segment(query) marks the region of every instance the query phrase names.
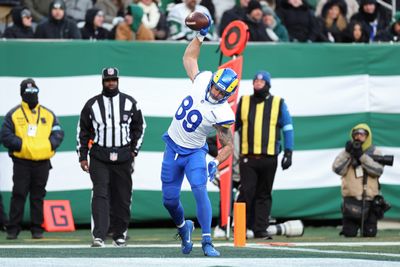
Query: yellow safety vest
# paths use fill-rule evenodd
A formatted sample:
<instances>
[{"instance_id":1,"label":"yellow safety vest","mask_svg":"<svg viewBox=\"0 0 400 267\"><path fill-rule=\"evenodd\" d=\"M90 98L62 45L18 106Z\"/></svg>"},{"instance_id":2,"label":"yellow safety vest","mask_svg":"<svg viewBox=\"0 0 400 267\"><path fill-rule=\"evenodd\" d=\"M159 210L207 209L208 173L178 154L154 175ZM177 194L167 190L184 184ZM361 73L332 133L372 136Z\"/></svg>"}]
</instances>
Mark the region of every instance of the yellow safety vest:
<instances>
[{"instance_id":1,"label":"yellow safety vest","mask_svg":"<svg viewBox=\"0 0 400 267\"><path fill-rule=\"evenodd\" d=\"M22 102L21 106L17 108L11 116L15 131L15 135L22 139L22 145L21 150L12 152L12 155L17 158L32 160L37 161L50 159L56 152L52 150L49 137L50 137L54 120L54 116L51 111L39 105L37 105L32 111L25 102Z\"/></svg>"},{"instance_id":2,"label":"yellow safety vest","mask_svg":"<svg viewBox=\"0 0 400 267\"><path fill-rule=\"evenodd\" d=\"M267 155L275 155L278 153L277 148L277 141L280 137L278 126L278 121L280 110L281 98L277 96L272 96L265 101L258 103L251 99L251 95L242 96L241 102L240 119L242 123L241 132L241 154L252 154L256 155L260 154Z\"/></svg>"}]
</instances>

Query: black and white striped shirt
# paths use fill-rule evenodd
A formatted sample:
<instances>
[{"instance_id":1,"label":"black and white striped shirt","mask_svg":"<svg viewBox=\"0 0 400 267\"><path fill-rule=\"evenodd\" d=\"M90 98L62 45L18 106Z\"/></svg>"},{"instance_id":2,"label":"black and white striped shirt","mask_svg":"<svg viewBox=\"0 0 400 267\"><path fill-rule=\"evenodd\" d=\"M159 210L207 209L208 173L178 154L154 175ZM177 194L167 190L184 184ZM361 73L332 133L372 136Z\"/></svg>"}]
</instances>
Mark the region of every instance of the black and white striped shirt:
<instances>
[{"instance_id":1,"label":"black and white striped shirt","mask_svg":"<svg viewBox=\"0 0 400 267\"><path fill-rule=\"evenodd\" d=\"M137 154L142 144L146 124L141 111L138 107L137 103L134 98L126 94L120 92L115 97L107 97L102 94L96 96L88 100L81 112L80 118L77 131L77 151L79 155L79 161L86 160L89 149L89 143L95 144L101 147L112 148L124 147L129 145L133 153Z\"/></svg>"}]
</instances>

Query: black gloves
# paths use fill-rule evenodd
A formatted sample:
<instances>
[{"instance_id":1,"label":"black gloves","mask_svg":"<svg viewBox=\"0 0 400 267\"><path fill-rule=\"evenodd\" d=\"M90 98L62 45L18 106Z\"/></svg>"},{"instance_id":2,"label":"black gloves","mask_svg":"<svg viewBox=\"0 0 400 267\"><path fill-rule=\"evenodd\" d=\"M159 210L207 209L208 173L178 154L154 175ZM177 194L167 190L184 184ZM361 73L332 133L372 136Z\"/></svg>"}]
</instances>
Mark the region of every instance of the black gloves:
<instances>
[{"instance_id":1,"label":"black gloves","mask_svg":"<svg viewBox=\"0 0 400 267\"><path fill-rule=\"evenodd\" d=\"M292 151L287 149L286 148L281 162L282 169L285 170L289 168L292 164Z\"/></svg>"},{"instance_id":2,"label":"black gloves","mask_svg":"<svg viewBox=\"0 0 400 267\"><path fill-rule=\"evenodd\" d=\"M345 145L345 151L349 153L355 160L359 160L363 153L362 148L362 144L361 142L356 140L357 141L347 141Z\"/></svg>"},{"instance_id":3,"label":"black gloves","mask_svg":"<svg viewBox=\"0 0 400 267\"><path fill-rule=\"evenodd\" d=\"M353 148L353 142L349 140L348 142L347 140L345 147L345 151L351 154L352 154Z\"/></svg>"}]
</instances>

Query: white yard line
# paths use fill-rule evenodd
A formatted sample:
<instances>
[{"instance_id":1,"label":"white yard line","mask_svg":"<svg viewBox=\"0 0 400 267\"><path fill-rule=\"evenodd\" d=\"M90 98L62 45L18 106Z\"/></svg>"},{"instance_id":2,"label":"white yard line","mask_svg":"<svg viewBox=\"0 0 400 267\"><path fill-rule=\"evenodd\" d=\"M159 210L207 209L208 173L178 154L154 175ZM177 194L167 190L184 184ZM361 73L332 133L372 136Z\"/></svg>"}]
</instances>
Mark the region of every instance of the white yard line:
<instances>
[{"instance_id":1,"label":"white yard line","mask_svg":"<svg viewBox=\"0 0 400 267\"><path fill-rule=\"evenodd\" d=\"M326 250L318 249L300 248L292 247L272 246L268 246L257 244L250 244L246 247L251 248L261 249L276 250L297 251L304 252L318 253L325 254L340 254L361 255L383 256L399 258L400 260L400 254L387 253L367 252L346 251L338 250Z\"/></svg>"}]
</instances>

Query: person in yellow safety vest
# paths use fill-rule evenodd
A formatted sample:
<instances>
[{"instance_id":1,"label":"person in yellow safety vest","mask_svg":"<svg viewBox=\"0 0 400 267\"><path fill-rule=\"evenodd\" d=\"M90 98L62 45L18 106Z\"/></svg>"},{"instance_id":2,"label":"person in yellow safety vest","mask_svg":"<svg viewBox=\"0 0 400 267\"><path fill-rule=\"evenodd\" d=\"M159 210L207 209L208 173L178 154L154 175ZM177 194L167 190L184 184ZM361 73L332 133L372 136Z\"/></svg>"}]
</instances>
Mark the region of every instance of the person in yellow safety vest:
<instances>
[{"instance_id":1,"label":"person in yellow safety vest","mask_svg":"<svg viewBox=\"0 0 400 267\"><path fill-rule=\"evenodd\" d=\"M20 91L22 99L22 103L9 111L5 117L1 132L1 140L4 146L8 148L9 154L13 161L13 185L9 216L9 221L7 225L7 240L17 239L18 235L21 230L20 224L23 218L25 202L29 192L30 198L31 230L32 238L37 239L43 238L43 201L46 194L45 189L51 167L50 158L54 156L56 150L60 145L64 137L64 133L59 123L57 118L51 110L39 104L38 99L39 89L33 79L29 78L22 81L20 85Z\"/></svg>"},{"instance_id":2,"label":"person in yellow safety vest","mask_svg":"<svg viewBox=\"0 0 400 267\"><path fill-rule=\"evenodd\" d=\"M271 73L261 70L256 73L253 79L253 95L243 95L239 101L236 116L235 131L239 131L240 141L240 152L239 163L240 179L239 196L237 202L242 202L246 203L246 223L248 229L253 230L255 238L271 239L267 231L272 205L272 190L278 163L278 154L283 150L283 155L281 163L282 170L288 169L292 164L292 155L294 147L294 130L290 113L284 99L270 93L271 83ZM283 143L281 140L281 135L283 135Z\"/></svg>"}]
</instances>

